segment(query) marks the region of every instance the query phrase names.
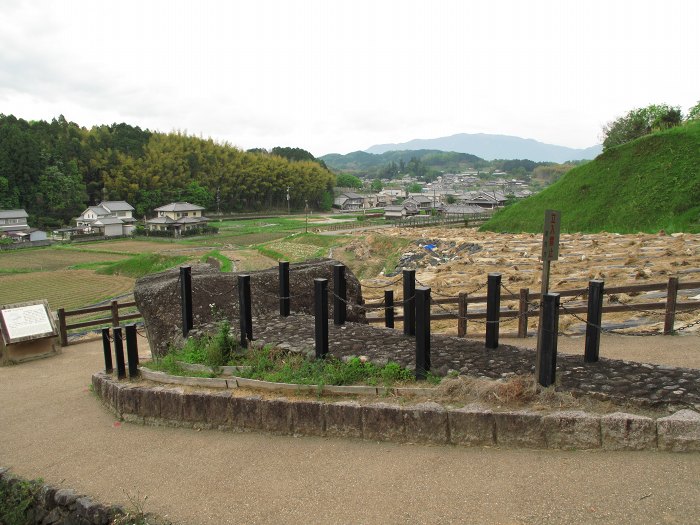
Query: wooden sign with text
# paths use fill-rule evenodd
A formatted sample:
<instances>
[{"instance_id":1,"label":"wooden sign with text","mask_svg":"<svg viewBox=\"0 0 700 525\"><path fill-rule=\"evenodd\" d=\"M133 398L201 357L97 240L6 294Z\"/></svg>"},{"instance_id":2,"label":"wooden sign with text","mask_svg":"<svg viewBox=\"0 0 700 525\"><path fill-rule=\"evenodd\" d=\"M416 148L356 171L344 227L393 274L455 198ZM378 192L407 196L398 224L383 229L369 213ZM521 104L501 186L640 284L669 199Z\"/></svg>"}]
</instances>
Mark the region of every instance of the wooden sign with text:
<instances>
[{"instance_id":1,"label":"wooden sign with text","mask_svg":"<svg viewBox=\"0 0 700 525\"><path fill-rule=\"evenodd\" d=\"M542 261L547 261L558 260L559 252L560 229L561 219L561 211L545 210L545 217L542 251Z\"/></svg>"}]
</instances>

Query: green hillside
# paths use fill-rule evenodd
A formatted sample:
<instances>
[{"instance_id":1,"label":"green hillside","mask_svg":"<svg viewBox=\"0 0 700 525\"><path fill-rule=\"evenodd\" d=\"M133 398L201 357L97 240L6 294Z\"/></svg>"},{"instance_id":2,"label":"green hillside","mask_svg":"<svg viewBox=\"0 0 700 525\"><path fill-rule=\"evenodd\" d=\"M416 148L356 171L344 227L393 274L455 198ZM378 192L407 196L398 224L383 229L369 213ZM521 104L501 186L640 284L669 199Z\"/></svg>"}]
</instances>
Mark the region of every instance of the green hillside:
<instances>
[{"instance_id":1,"label":"green hillside","mask_svg":"<svg viewBox=\"0 0 700 525\"><path fill-rule=\"evenodd\" d=\"M482 229L501 232L538 232L542 230L545 209L553 209L562 211L562 232L598 232L603 231L623 233L646 232L700 232L700 122L692 122L682 126L647 136L604 152L593 161L573 169L555 183L540 193L498 212Z\"/></svg>"}]
</instances>

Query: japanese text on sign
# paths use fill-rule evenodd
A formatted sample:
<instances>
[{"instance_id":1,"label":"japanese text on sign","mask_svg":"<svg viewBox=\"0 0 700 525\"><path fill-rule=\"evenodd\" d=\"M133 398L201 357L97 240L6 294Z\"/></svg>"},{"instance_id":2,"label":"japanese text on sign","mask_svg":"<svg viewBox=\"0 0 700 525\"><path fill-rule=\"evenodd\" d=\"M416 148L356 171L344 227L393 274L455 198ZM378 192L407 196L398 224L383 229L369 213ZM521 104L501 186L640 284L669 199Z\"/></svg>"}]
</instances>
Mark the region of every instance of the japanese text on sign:
<instances>
[{"instance_id":1,"label":"japanese text on sign","mask_svg":"<svg viewBox=\"0 0 700 525\"><path fill-rule=\"evenodd\" d=\"M542 257L542 261L550 261L558 259L559 251L560 226L561 220L561 212L552 210L546 210L545 215L544 232L543 236Z\"/></svg>"}]
</instances>

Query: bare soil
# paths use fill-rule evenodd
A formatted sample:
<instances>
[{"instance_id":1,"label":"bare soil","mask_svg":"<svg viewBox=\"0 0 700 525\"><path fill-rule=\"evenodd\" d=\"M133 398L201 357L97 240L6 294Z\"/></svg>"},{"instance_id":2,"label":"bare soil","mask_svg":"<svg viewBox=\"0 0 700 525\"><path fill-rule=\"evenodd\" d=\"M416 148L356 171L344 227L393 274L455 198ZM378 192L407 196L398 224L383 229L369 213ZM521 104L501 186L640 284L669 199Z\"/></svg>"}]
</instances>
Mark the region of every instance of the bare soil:
<instances>
[{"instance_id":1,"label":"bare soil","mask_svg":"<svg viewBox=\"0 0 700 525\"><path fill-rule=\"evenodd\" d=\"M353 250L349 258L366 263L387 258L385 254L373 254L369 248L375 235L384 235L413 240L402 263L416 266L416 278L420 285L431 287L433 297L455 297L461 292L483 297L488 273L501 273L504 291L518 294L520 288L528 288L532 294L541 290L542 263L540 259L542 236L533 234L497 234L462 228L431 228L411 229L385 228L377 231L363 231L364 240L351 243L345 248L335 250L334 255L342 259L342 250ZM658 234L562 234L559 259L551 263L550 292L587 288L589 279L603 279L606 287L656 283L666 284L670 276L678 276L681 282L700 282L700 234L679 234L667 235L662 232ZM658 331L663 325L663 310L639 313L630 308L630 313L604 314L604 322L628 323L631 331ZM382 301L384 289L394 289L396 298L401 297L400 274L362 279L364 298L369 301ZM665 292L652 292L635 295L627 294L606 295L605 302L632 305L639 302L665 302ZM684 333L700 333L700 309L676 315L676 328L698 322L695 326L688 327ZM700 300L700 289L679 291L679 301ZM581 322L570 316L561 316L560 331ZM437 324L439 330L448 333L456 333L456 321ZM504 329L514 331L518 328L513 321ZM518 309L514 302L505 306ZM434 245L434 249L427 249L425 245ZM449 305L452 311L457 305ZM531 326L537 325L533 318Z\"/></svg>"}]
</instances>

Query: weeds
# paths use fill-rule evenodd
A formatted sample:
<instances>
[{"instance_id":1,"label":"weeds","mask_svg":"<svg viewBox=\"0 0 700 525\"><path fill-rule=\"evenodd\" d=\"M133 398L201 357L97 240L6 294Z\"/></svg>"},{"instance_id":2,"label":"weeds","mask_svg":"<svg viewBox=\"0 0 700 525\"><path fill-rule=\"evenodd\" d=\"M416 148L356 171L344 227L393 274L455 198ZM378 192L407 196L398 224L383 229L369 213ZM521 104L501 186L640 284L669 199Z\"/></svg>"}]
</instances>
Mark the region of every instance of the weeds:
<instances>
[{"instance_id":1,"label":"weeds","mask_svg":"<svg viewBox=\"0 0 700 525\"><path fill-rule=\"evenodd\" d=\"M7 479L0 483L0 523L7 525L24 525L28 522L28 515L36 496L43 484L43 480L15 480L10 484Z\"/></svg>"}]
</instances>

